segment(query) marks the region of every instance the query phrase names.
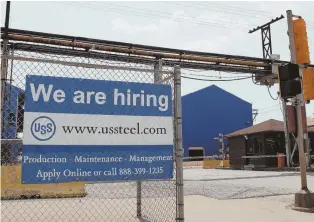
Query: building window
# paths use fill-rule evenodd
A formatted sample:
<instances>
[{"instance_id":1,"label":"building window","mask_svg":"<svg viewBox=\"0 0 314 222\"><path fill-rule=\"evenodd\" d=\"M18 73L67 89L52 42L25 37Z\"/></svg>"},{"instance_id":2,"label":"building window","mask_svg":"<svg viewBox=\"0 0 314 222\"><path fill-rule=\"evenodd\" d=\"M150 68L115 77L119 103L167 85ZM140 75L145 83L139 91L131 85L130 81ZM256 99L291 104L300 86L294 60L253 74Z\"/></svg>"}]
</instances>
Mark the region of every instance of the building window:
<instances>
[{"instance_id":1,"label":"building window","mask_svg":"<svg viewBox=\"0 0 314 222\"><path fill-rule=\"evenodd\" d=\"M254 139L254 153L262 153L262 141L257 139Z\"/></svg>"}]
</instances>

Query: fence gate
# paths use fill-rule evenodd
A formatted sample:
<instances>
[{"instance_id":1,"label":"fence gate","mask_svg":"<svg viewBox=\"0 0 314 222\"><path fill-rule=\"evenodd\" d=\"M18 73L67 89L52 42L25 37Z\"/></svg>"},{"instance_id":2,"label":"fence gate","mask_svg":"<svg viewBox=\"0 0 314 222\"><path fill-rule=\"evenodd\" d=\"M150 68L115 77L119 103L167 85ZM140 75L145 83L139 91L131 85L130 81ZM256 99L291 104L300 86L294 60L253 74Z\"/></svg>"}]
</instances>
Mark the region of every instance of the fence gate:
<instances>
[{"instance_id":1,"label":"fence gate","mask_svg":"<svg viewBox=\"0 0 314 222\"><path fill-rule=\"evenodd\" d=\"M183 194L181 116L181 96L180 67L162 67L162 61L158 60L151 64L141 64L126 60L116 59L117 54L111 53L101 56L82 50L73 54L70 47L15 41L4 41L2 51L1 106L2 110L1 133L1 174L2 222L33 221L126 221L183 221ZM171 95L168 103L165 95ZM156 93L148 95L145 91Z\"/></svg>"}]
</instances>

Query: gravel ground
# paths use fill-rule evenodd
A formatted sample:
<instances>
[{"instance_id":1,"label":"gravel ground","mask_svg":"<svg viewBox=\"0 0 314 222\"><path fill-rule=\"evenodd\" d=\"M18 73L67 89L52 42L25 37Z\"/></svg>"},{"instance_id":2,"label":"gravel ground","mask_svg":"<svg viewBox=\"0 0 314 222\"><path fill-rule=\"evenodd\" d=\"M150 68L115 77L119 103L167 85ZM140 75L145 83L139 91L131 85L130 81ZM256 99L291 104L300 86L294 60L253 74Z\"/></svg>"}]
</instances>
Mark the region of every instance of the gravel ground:
<instances>
[{"instance_id":1,"label":"gravel ground","mask_svg":"<svg viewBox=\"0 0 314 222\"><path fill-rule=\"evenodd\" d=\"M203 169L184 169L184 177L185 197L187 216L187 221L201 221L192 218L190 214L193 207L197 211L197 201L204 202L204 204L219 204L224 203L216 201L226 201L233 203L239 200L241 204L248 203L243 201L251 201L250 203L258 207L258 200L265 201L270 204L276 202L282 208L287 205L292 203L293 195L300 187L300 176L294 172L240 171L225 170ZM10 221L14 222L23 221L76 221L139 221L136 217L136 182L130 182L128 183L103 183L87 184L86 189L88 194L85 198L62 199L18 200L12 200L2 201L1 213L3 222ZM163 181L161 182L151 181L142 183L142 203L143 215L153 221L171 221L175 214L176 203L175 198L175 181ZM310 190L314 191L314 173L308 175L308 186Z\"/></svg>"},{"instance_id":2,"label":"gravel ground","mask_svg":"<svg viewBox=\"0 0 314 222\"><path fill-rule=\"evenodd\" d=\"M291 172L280 172L258 171L236 171L230 170L186 169L184 173L185 181L185 195L199 195L221 200L232 199L240 199L260 197L284 195L293 194L300 189L300 178L299 173ZM308 188L314 191L314 173L309 173L307 178L308 180Z\"/></svg>"}]
</instances>

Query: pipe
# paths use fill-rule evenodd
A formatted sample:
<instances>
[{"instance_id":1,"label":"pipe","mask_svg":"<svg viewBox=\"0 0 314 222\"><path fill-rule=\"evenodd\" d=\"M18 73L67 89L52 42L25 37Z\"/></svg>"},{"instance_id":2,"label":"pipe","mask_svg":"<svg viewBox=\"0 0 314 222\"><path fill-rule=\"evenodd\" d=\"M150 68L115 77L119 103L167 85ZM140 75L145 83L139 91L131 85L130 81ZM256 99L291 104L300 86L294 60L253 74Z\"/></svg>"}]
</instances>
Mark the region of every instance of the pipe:
<instances>
[{"instance_id":1,"label":"pipe","mask_svg":"<svg viewBox=\"0 0 314 222\"><path fill-rule=\"evenodd\" d=\"M122 47L142 49L147 50L167 53L182 54L196 55L200 56L211 57L225 58L241 60L250 61L267 62L271 62L271 60L266 60L262 58L251 57L234 55L229 55L214 53L203 52L187 50L174 49L170 48L161 47L144 45L136 44L121 42L105 40L96 39L83 37L72 36L56 34L39 32L26 30L14 29L10 28L9 33L13 34L31 36L43 37L56 39L63 40L83 42L87 43L96 44L98 43L104 45L118 46ZM1 32L3 32L3 27L1 27Z\"/></svg>"},{"instance_id":2,"label":"pipe","mask_svg":"<svg viewBox=\"0 0 314 222\"><path fill-rule=\"evenodd\" d=\"M155 58L132 55L114 54L92 51L85 51L77 49L67 48L61 48L43 45L33 45L22 43L15 43L13 47L11 44L12 49L21 50L32 52L67 55L74 56L79 56L91 58L110 59L125 62L125 61L139 63L147 65L152 65L156 60ZM255 67L219 64L202 62L188 61L184 61L169 59L163 59L164 64L167 66L172 66L179 65L183 68L189 68L207 70L223 71L228 72L249 73L261 75L270 75L271 71L270 67L261 68L259 67Z\"/></svg>"},{"instance_id":3,"label":"pipe","mask_svg":"<svg viewBox=\"0 0 314 222\"><path fill-rule=\"evenodd\" d=\"M88 48L88 49L92 48L96 50L100 50L120 53L124 53L131 54L154 57L174 59L189 60L221 63L239 65L244 65L258 67L268 67L269 65L262 62L254 62L244 61L232 59L226 59L212 58L197 56L185 55L181 55L151 52L142 50L133 49L111 46L95 45L87 43L74 42L70 41L62 40L51 39L39 37L29 36L23 36L19 35L9 34L8 37L10 40L23 41L40 43L58 45L71 47Z\"/></svg>"}]
</instances>

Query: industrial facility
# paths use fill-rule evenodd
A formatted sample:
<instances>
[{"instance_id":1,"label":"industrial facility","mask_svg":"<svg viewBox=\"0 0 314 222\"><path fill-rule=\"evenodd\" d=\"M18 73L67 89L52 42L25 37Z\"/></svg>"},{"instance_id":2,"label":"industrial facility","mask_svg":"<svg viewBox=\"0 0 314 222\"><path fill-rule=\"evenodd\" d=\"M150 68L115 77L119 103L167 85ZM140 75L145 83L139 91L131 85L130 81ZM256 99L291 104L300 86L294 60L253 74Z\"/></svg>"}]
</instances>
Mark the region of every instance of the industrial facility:
<instances>
[{"instance_id":1,"label":"industrial facility","mask_svg":"<svg viewBox=\"0 0 314 222\"><path fill-rule=\"evenodd\" d=\"M222 153L219 151L221 144L218 140L214 139L220 134L227 134L253 125L252 118L252 104L251 104L228 92L214 85L213 85L189 94L182 97L182 103L183 133L183 138L184 157L197 157L218 155Z\"/></svg>"},{"instance_id":2,"label":"industrial facility","mask_svg":"<svg viewBox=\"0 0 314 222\"><path fill-rule=\"evenodd\" d=\"M37 4L27 3L19 8L18 4L13 6L15 13L11 13L11 1L6 1L4 25L1 29L1 189L2 218L6 221L148 221L206 221L205 217L220 220L221 212L238 212L223 219L242 221L241 215L255 222L259 219L272 218L305 222L301 214L289 214L286 204L293 193L294 204L288 207L298 211L314 213L313 175L314 165L314 118L308 118L307 109L309 102L314 99L314 66L311 62L307 35L306 14L289 10L284 15L272 5L248 7L246 12L236 5L230 6L233 12L226 12L229 20L222 20L225 9L198 2L192 12L189 2L185 11L177 5L166 13L165 6L136 9L135 4L125 5L119 11L116 4L99 5L67 3L58 6L46 5L46 11ZM192 85L197 91L188 94L183 80L206 82L236 81L235 88L242 91L237 93L251 96L248 102L214 84L201 89L202 85ZM259 110L268 109L259 106L270 105L270 96L283 121L272 119L254 125ZM260 32L263 58L241 55L247 52L255 55L257 50L243 34L237 35L241 29L250 34ZM100 30L92 17L99 8L102 15L116 12L143 17L137 21L126 17L99 17L95 19L107 22ZM290 52L288 60L286 51L278 50L273 53L272 43L279 42ZM30 23L21 18L30 18L32 30L15 28ZM286 30L271 28L273 24L282 22L286 26ZM252 18L264 16L267 23L260 24L264 19L250 22ZM76 9L71 13L68 6L86 8L84 12ZM241 80L249 80L255 88L248 88L248 82L237 84ZM264 197L285 195L285 200ZM267 87L268 92L257 91L257 87ZM93 31L72 25L73 21ZM270 89L274 85L277 95L276 99ZM227 28L226 32L215 30L214 27ZM241 206L245 211L233 210L234 206ZM205 51L226 50L224 54ZM185 26L189 22L195 26L195 30ZM198 25L208 25L210 29L200 29ZM157 19L154 23L148 23L146 18ZM85 23L75 21L83 15ZM204 216L197 211L202 204ZM94 36L101 36L112 40L99 39ZM272 8L273 12L257 9ZM250 17L230 17L231 14ZM160 42L152 42L156 35ZM209 72L220 72L212 77ZM272 40L278 33L283 36ZM70 22L70 29L66 28L66 22ZM311 30L314 22L308 21ZM139 44L134 41L143 41L147 44ZM182 23L173 27L172 22ZM252 103L261 109L253 109ZM218 212L220 202L223 210ZM289 45L284 43L284 38L289 41ZM218 214L218 219L210 216ZM270 114L267 119L276 117ZM170 30L175 32L167 35Z\"/></svg>"}]
</instances>

